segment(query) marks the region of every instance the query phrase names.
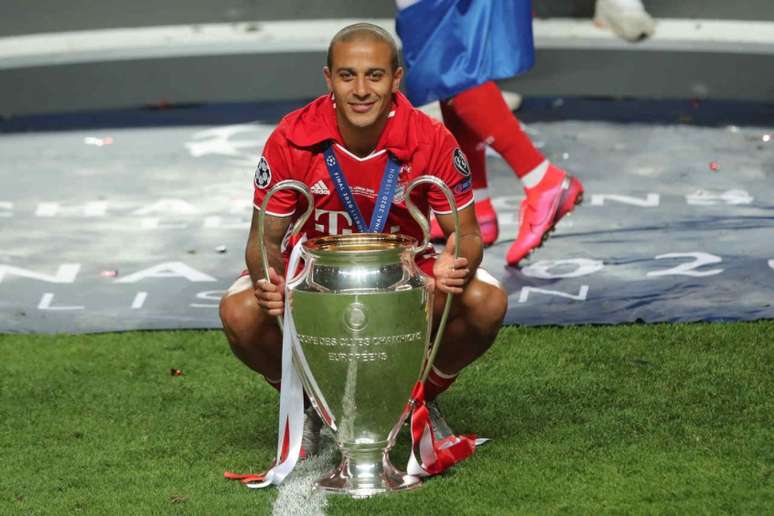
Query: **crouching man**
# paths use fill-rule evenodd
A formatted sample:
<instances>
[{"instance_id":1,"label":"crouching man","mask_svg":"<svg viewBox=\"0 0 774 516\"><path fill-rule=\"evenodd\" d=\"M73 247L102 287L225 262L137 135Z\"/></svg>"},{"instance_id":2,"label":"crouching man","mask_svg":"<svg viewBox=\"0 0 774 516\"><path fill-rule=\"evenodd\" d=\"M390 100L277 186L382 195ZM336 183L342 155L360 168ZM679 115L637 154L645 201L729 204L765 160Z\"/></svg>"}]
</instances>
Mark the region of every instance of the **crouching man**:
<instances>
[{"instance_id":1,"label":"crouching man","mask_svg":"<svg viewBox=\"0 0 774 516\"><path fill-rule=\"evenodd\" d=\"M455 139L443 125L415 109L398 90L404 70L399 66L397 46L389 34L377 26L361 22L342 29L331 41L323 74L330 92L284 118L267 141L255 173L254 212L246 250L247 273L237 280L221 301L220 314L228 341L235 356L280 390L282 337L275 318L284 311L284 279L288 252L282 241L295 217L307 207L303 197L284 189L272 197L265 212L265 240L270 268L269 278L264 278L257 240L259 208L267 192L278 182L290 178L307 184L314 198L314 212L301 230L310 238L363 231L351 207L343 202L326 165L325 152L333 152L364 221L372 220L386 168L396 161L399 166L396 191L401 191L412 179L427 174L440 178L455 194L461 225L459 234L454 234L454 218L447 200L437 188L419 186L411 192L412 200L425 214L432 209L448 239L445 249L438 255L418 255L417 266L434 278L436 291L434 313L437 324L447 295L455 294L442 344L426 385L426 400L431 402L452 384L462 369L484 353L494 341L506 311L508 297L500 285L479 266L484 252L474 210L469 166ZM396 196L390 206L383 232L400 233L422 239L421 229L408 212L405 201ZM304 453L316 453L321 423L314 413L307 410L303 445ZM435 405L431 403L431 418L438 432L444 426ZM454 259L455 240L460 242L460 258Z\"/></svg>"}]
</instances>

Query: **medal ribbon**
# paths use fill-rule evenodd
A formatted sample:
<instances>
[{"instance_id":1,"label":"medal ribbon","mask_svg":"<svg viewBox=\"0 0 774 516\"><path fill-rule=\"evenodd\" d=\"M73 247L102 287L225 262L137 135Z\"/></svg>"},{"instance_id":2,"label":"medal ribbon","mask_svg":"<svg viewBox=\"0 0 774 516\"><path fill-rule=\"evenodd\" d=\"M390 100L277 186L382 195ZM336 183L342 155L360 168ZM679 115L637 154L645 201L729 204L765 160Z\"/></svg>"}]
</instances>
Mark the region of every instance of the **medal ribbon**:
<instances>
[{"instance_id":1,"label":"medal ribbon","mask_svg":"<svg viewBox=\"0 0 774 516\"><path fill-rule=\"evenodd\" d=\"M355 200L341 168L336 158L331 144L324 150L325 163L338 195L355 224L360 233L370 232L375 233L382 232L386 223L395 191L400 168L400 164L392 155L388 153L388 161L384 171L371 218L370 225L366 226L365 220Z\"/></svg>"}]
</instances>

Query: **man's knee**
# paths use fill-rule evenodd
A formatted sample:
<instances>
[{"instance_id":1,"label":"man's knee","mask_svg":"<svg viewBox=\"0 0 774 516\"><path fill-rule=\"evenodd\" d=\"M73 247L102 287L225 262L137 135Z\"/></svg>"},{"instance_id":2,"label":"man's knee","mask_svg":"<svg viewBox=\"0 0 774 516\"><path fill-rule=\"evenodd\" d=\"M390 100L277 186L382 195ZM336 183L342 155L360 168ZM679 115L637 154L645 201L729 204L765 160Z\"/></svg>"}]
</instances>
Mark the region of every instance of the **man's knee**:
<instances>
[{"instance_id":1,"label":"man's knee","mask_svg":"<svg viewBox=\"0 0 774 516\"><path fill-rule=\"evenodd\" d=\"M247 290L239 292L226 294L221 300L219 308L220 317L227 337L232 344L244 345L249 338L256 332L256 327L261 324L261 314L251 290Z\"/></svg>"},{"instance_id":2,"label":"man's knee","mask_svg":"<svg viewBox=\"0 0 774 516\"><path fill-rule=\"evenodd\" d=\"M244 325L248 316L244 313L250 311L250 303L253 302L252 287L251 281L249 276L240 276L229 288L225 294L221 299L219 306L219 315L226 331L235 330Z\"/></svg>"},{"instance_id":3,"label":"man's knee","mask_svg":"<svg viewBox=\"0 0 774 516\"><path fill-rule=\"evenodd\" d=\"M496 334L502 324L507 308L507 294L500 285L484 281L477 278L469 283L461 299L462 311L466 319L487 333Z\"/></svg>"}]
</instances>

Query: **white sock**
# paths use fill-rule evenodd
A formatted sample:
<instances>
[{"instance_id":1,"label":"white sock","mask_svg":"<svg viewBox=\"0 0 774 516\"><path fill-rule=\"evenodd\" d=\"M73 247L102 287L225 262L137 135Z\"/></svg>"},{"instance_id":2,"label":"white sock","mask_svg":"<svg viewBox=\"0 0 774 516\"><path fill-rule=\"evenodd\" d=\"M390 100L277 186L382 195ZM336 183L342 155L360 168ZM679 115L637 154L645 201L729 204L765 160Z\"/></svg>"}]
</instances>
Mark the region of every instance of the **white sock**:
<instances>
[{"instance_id":1,"label":"white sock","mask_svg":"<svg viewBox=\"0 0 774 516\"><path fill-rule=\"evenodd\" d=\"M525 189L529 189L533 188L539 184L545 176L548 170L549 166L549 160L545 160L537 166L526 174L520 178L523 185L524 185Z\"/></svg>"},{"instance_id":2,"label":"white sock","mask_svg":"<svg viewBox=\"0 0 774 516\"><path fill-rule=\"evenodd\" d=\"M483 187L485 188L474 189L473 193L475 202L479 202L487 199L490 197L488 187Z\"/></svg>"}]
</instances>

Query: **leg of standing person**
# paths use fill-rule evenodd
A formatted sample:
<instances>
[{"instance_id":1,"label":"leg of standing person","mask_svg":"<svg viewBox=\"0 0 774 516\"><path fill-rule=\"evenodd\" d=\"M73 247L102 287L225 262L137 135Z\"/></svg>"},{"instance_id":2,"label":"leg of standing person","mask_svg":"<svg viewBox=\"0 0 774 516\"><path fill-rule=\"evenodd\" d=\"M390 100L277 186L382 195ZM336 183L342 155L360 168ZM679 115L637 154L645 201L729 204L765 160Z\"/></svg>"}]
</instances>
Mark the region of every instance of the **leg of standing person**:
<instances>
[{"instance_id":1,"label":"leg of standing person","mask_svg":"<svg viewBox=\"0 0 774 516\"><path fill-rule=\"evenodd\" d=\"M452 109L448 106L448 102L441 101L427 104L418 108L435 119L441 120L454 136L467 158L471 168L475 202L475 211L481 232L482 242L486 248L495 243L499 235L499 227L496 213L492 204L488 187L488 181L486 167L486 144L458 118ZM510 111L514 111L520 106L522 98L518 93L501 91L505 103ZM445 239L443 232L436 218L431 216L431 241L441 241Z\"/></svg>"},{"instance_id":2,"label":"leg of standing person","mask_svg":"<svg viewBox=\"0 0 774 516\"><path fill-rule=\"evenodd\" d=\"M447 102L448 108L482 141L489 145L503 157L524 185L526 196L521 205L519 231L516 239L509 249L506 256L507 263L513 266L540 245L559 220L572 210L582 200L583 188L578 180L550 162L536 149L516 118L506 105L496 84L490 81L458 94Z\"/></svg>"},{"instance_id":3,"label":"leg of standing person","mask_svg":"<svg viewBox=\"0 0 774 516\"><path fill-rule=\"evenodd\" d=\"M488 190L485 152L487 144L459 118L447 102L441 102L440 107L444 124L454 136L468 160L470 166L472 178L472 185L474 193L476 218L481 232L482 243L486 246L493 244L498 238L498 226L496 213L492 207ZM440 232L440 227L436 225Z\"/></svg>"}]
</instances>

